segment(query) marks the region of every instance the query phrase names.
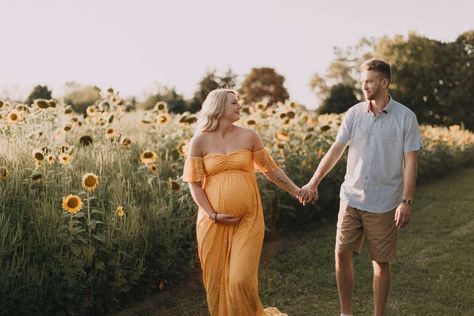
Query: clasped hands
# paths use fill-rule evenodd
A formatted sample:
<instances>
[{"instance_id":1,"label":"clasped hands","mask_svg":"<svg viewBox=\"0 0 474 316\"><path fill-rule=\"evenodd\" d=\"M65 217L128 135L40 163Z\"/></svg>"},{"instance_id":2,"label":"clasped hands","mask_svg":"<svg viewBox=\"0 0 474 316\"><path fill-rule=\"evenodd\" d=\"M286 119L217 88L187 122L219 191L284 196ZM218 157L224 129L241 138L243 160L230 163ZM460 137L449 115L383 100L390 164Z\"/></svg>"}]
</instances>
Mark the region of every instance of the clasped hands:
<instances>
[{"instance_id":1,"label":"clasped hands","mask_svg":"<svg viewBox=\"0 0 474 316\"><path fill-rule=\"evenodd\" d=\"M296 196L301 204L305 206L305 205L313 202L317 200L318 198L318 188L317 186L313 186L309 183L305 185L298 191L298 192Z\"/></svg>"}]
</instances>

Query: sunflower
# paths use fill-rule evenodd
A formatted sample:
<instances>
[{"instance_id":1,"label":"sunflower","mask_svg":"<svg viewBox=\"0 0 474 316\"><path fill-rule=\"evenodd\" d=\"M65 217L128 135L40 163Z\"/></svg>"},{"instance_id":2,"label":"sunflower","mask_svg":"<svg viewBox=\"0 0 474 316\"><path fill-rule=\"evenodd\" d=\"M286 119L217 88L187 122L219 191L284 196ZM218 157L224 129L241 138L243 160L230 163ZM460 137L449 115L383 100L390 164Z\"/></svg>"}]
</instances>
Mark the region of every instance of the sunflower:
<instances>
[{"instance_id":1,"label":"sunflower","mask_svg":"<svg viewBox=\"0 0 474 316\"><path fill-rule=\"evenodd\" d=\"M161 112L167 112L168 108L168 106L166 102L160 101L156 103L154 107L154 111Z\"/></svg>"},{"instance_id":2,"label":"sunflower","mask_svg":"<svg viewBox=\"0 0 474 316\"><path fill-rule=\"evenodd\" d=\"M121 141L121 145L126 148L130 148L131 144L131 139L127 137L124 137Z\"/></svg>"},{"instance_id":3,"label":"sunflower","mask_svg":"<svg viewBox=\"0 0 474 316\"><path fill-rule=\"evenodd\" d=\"M67 114L72 114L74 111L71 105L67 105L66 107L65 105L64 113Z\"/></svg>"},{"instance_id":4,"label":"sunflower","mask_svg":"<svg viewBox=\"0 0 474 316\"><path fill-rule=\"evenodd\" d=\"M286 114L286 116L290 119L296 118L295 117L295 112L293 111L288 111Z\"/></svg>"},{"instance_id":5,"label":"sunflower","mask_svg":"<svg viewBox=\"0 0 474 316\"><path fill-rule=\"evenodd\" d=\"M56 159L54 155L50 154L51 155L48 155L46 159L49 165L54 164L54 163Z\"/></svg>"},{"instance_id":6,"label":"sunflower","mask_svg":"<svg viewBox=\"0 0 474 316\"><path fill-rule=\"evenodd\" d=\"M175 181L170 178L168 180L168 189L171 191L180 191L181 189L181 187L179 183Z\"/></svg>"},{"instance_id":7,"label":"sunflower","mask_svg":"<svg viewBox=\"0 0 474 316\"><path fill-rule=\"evenodd\" d=\"M68 122L68 123L65 124L63 128L66 132L71 130L73 126L72 124Z\"/></svg>"},{"instance_id":8,"label":"sunflower","mask_svg":"<svg viewBox=\"0 0 474 316\"><path fill-rule=\"evenodd\" d=\"M148 164L147 166L149 171L154 174L157 174L158 173L158 169L156 165L157 164Z\"/></svg>"},{"instance_id":9,"label":"sunflower","mask_svg":"<svg viewBox=\"0 0 474 316\"><path fill-rule=\"evenodd\" d=\"M262 102L258 102L255 106L258 110L263 111L267 108L267 105L266 104Z\"/></svg>"},{"instance_id":10,"label":"sunflower","mask_svg":"<svg viewBox=\"0 0 474 316\"><path fill-rule=\"evenodd\" d=\"M277 139L283 141L287 141L289 140L289 136L288 132L284 131L279 131L281 132L278 132L276 136L277 136Z\"/></svg>"},{"instance_id":11,"label":"sunflower","mask_svg":"<svg viewBox=\"0 0 474 316\"><path fill-rule=\"evenodd\" d=\"M286 113L280 113L279 117L281 118L279 119L285 119L287 115Z\"/></svg>"},{"instance_id":12,"label":"sunflower","mask_svg":"<svg viewBox=\"0 0 474 316\"><path fill-rule=\"evenodd\" d=\"M36 99L34 102L34 106L38 107L36 108L44 109L48 108L50 106L48 101L43 99Z\"/></svg>"},{"instance_id":13,"label":"sunflower","mask_svg":"<svg viewBox=\"0 0 474 316\"><path fill-rule=\"evenodd\" d=\"M43 175L40 173L36 172L34 173L33 173L32 177L32 181L36 183L39 182L41 182L42 178L43 180Z\"/></svg>"},{"instance_id":14,"label":"sunflower","mask_svg":"<svg viewBox=\"0 0 474 316\"><path fill-rule=\"evenodd\" d=\"M246 121L246 124L250 126L253 125L257 124L256 123L256 121L252 119L250 119Z\"/></svg>"},{"instance_id":15,"label":"sunflower","mask_svg":"<svg viewBox=\"0 0 474 316\"><path fill-rule=\"evenodd\" d=\"M157 159L157 155L155 152L147 150L148 151L144 151L141 155L141 161L145 164L155 163Z\"/></svg>"},{"instance_id":16,"label":"sunflower","mask_svg":"<svg viewBox=\"0 0 474 316\"><path fill-rule=\"evenodd\" d=\"M40 150L36 150L33 152L33 156L36 161L43 161L44 159L44 155L42 151Z\"/></svg>"},{"instance_id":17,"label":"sunflower","mask_svg":"<svg viewBox=\"0 0 474 316\"><path fill-rule=\"evenodd\" d=\"M115 213L116 213L117 216L121 218L125 216L125 211L123 206L118 206Z\"/></svg>"},{"instance_id":18,"label":"sunflower","mask_svg":"<svg viewBox=\"0 0 474 316\"><path fill-rule=\"evenodd\" d=\"M70 164L72 160L72 156L67 153L64 153L64 152L59 155L58 159L61 164L66 165Z\"/></svg>"},{"instance_id":19,"label":"sunflower","mask_svg":"<svg viewBox=\"0 0 474 316\"><path fill-rule=\"evenodd\" d=\"M323 132L330 130L332 128L328 125L324 125L319 129Z\"/></svg>"},{"instance_id":20,"label":"sunflower","mask_svg":"<svg viewBox=\"0 0 474 316\"><path fill-rule=\"evenodd\" d=\"M54 108L56 108L57 102L55 101L57 100L52 99L48 100L49 106L49 107Z\"/></svg>"},{"instance_id":21,"label":"sunflower","mask_svg":"<svg viewBox=\"0 0 474 316\"><path fill-rule=\"evenodd\" d=\"M169 114L167 113L161 113L158 117L156 121L159 124L164 126L168 124L170 122L171 118Z\"/></svg>"},{"instance_id":22,"label":"sunflower","mask_svg":"<svg viewBox=\"0 0 474 316\"><path fill-rule=\"evenodd\" d=\"M187 152L188 148L188 144L187 142L183 142L178 145L178 151L179 151L181 155L185 156Z\"/></svg>"},{"instance_id":23,"label":"sunflower","mask_svg":"<svg viewBox=\"0 0 474 316\"><path fill-rule=\"evenodd\" d=\"M112 128L108 128L106 131L106 137L109 139L111 139L115 137L116 135L115 130Z\"/></svg>"},{"instance_id":24,"label":"sunflower","mask_svg":"<svg viewBox=\"0 0 474 316\"><path fill-rule=\"evenodd\" d=\"M88 173L84 175L82 179L82 186L85 190L90 192L95 190L96 189L99 182L97 175L96 175L92 173Z\"/></svg>"},{"instance_id":25,"label":"sunflower","mask_svg":"<svg viewBox=\"0 0 474 316\"><path fill-rule=\"evenodd\" d=\"M63 209L69 213L72 214L76 214L81 209L82 205L82 201L79 196L70 194L69 196L63 197L62 204Z\"/></svg>"},{"instance_id":26,"label":"sunflower","mask_svg":"<svg viewBox=\"0 0 474 316\"><path fill-rule=\"evenodd\" d=\"M87 115L91 117L95 116L96 114L97 116L97 112L98 112L95 106L88 106L86 110Z\"/></svg>"},{"instance_id":27,"label":"sunflower","mask_svg":"<svg viewBox=\"0 0 474 316\"><path fill-rule=\"evenodd\" d=\"M22 120L22 117L20 113L16 110L11 110L7 115L7 119L9 123L16 123Z\"/></svg>"},{"instance_id":28,"label":"sunflower","mask_svg":"<svg viewBox=\"0 0 474 316\"><path fill-rule=\"evenodd\" d=\"M93 143L93 139L92 137L88 135L83 135L85 136L80 137L79 141L81 145L86 146L91 145Z\"/></svg>"},{"instance_id":29,"label":"sunflower","mask_svg":"<svg viewBox=\"0 0 474 316\"><path fill-rule=\"evenodd\" d=\"M0 167L0 180L5 180L9 177L9 173L7 169L4 167Z\"/></svg>"}]
</instances>

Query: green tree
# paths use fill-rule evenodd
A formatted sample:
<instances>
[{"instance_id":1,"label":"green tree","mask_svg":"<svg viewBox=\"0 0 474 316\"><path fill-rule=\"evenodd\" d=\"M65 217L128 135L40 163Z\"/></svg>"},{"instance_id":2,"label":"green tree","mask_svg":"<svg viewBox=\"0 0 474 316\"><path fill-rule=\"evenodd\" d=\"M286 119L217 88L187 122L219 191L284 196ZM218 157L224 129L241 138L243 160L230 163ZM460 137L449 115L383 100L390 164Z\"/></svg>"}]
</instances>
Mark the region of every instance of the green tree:
<instances>
[{"instance_id":1,"label":"green tree","mask_svg":"<svg viewBox=\"0 0 474 316\"><path fill-rule=\"evenodd\" d=\"M342 113L348 110L350 107L358 102L358 100L355 94L353 85L349 85L342 83L338 83L330 88L328 96L323 102L321 106L317 110L318 114L335 113Z\"/></svg>"},{"instance_id":2,"label":"green tree","mask_svg":"<svg viewBox=\"0 0 474 316\"><path fill-rule=\"evenodd\" d=\"M234 88L236 85L236 81L237 75L229 68L227 71L221 74L218 74L216 69L208 70L204 77L201 80L198 85L198 90L194 94L194 96L190 104L190 111L195 112L199 111L203 102L208 94L213 90L219 88Z\"/></svg>"},{"instance_id":3,"label":"green tree","mask_svg":"<svg viewBox=\"0 0 474 316\"><path fill-rule=\"evenodd\" d=\"M157 102L162 101L166 102L168 104L168 108L169 112L174 113L182 113L189 110L189 106L187 102L182 95L177 93L174 87L159 87L157 93L148 97L144 103L142 103L140 107L143 109L148 110L153 108Z\"/></svg>"},{"instance_id":4,"label":"green tree","mask_svg":"<svg viewBox=\"0 0 474 316\"><path fill-rule=\"evenodd\" d=\"M64 104L70 104L77 113L85 114L87 107L92 105L99 100L100 96L100 89L96 86L86 85L88 86L82 86L74 82L69 82L65 84L68 91L64 97Z\"/></svg>"},{"instance_id":5,"label":"green tree","mask_svg":"<svg viewBox=\"0 0 474 316\"><path fill-rule=\"evenodd\" d=\"M419 122L439 125L463 124L470 129L474 128L474 114L470 110L474 94L472 83L474 79L474 30L462 34L453 42L447 43L427 38L416 33L410 33L406 36L398 35L391 37L386 36L378 39L362 39L355 46L344 49L335 49L336 57L324 75L315 74L309 84L322 101L323 105L333 103L326 100L334 97L332 87L339 84L353 84L356 97L362 99L359 80L360 66L364 61L372 57L378 57L386 60L392 65L392 81L389 88L393 97L413 110L416 114Z\"/></svg>"},{"instance_id":6,"label":"green tree","mask_svg":"<svg viewBox=\"0 0 474 316\"><path fill-rule=\"evenodd\" d=\"M30 105L37 99L45 99L47 100L52 99L52 91L48 89L48 88L45 84L45 86L38 85L33 88L33 89L25 102L26 104Z\"/></svg>"},{"instance_id":7,"label":"green tree","mask_svg":"<svg viewBox=\"0 0 474 316\"><path fill-rule=\"evenodd\" d=\"M285 77L279 74L273 68L264 67L260 68L252 68L249 74L245 78L242 84L240 91L247 103L248 102L256 102L264 100L268 100L269 103L273 104L279 102L283 102L289 98L289 95L284 85L285 81Z\"/></svg>"}]
</instances>

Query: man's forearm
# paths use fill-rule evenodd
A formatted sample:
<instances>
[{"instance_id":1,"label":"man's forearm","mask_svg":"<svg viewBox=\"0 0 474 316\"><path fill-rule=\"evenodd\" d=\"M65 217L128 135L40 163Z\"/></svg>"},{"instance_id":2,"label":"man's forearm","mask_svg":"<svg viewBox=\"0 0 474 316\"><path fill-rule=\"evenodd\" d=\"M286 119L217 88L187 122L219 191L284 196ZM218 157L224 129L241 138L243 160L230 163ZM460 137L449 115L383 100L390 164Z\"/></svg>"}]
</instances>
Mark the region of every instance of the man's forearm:
<instances>
[{"instance_id":1,"label":"man's forearm","mask_svg":"<svg viewBox=\"0 0 474 316\"><path fill-rule=\"evenodd\" d=\"M417 173L417 165L416 152L412 152L405 154L404 181L404 185L402 198L407 199L413 199L415 194L415 190Z\"/></svg>"},{"instance_id":2,"label":"man's forearm","mask_svg":"<svg viewBox=\"0 0 474 316\"><path fill-rule=\"evenodd\" d=\"M341 144L337 143L334 143L326 154L321 161L309 183L312 188L317 187L324 177L329 173L339 160L343 153L345 149L346 145Z\"/></svg>"}]
</instances>

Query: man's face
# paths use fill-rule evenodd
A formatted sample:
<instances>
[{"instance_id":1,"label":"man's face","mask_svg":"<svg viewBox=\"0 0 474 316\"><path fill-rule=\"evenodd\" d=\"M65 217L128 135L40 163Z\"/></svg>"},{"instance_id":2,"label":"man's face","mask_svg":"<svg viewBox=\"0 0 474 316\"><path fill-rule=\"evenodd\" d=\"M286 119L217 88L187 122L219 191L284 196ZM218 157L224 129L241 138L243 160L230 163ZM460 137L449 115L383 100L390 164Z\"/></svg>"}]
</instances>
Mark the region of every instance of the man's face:
<instances>
[{"instance_id":1,"label":"man's face","mask_svg":"<svg viewBox=\"0 0 474 316\"><path fill-rule=\"evenodd\" d=\"M363 93L367 101L368 100L374 100L382 96L384 92L388 85L388 80L382 76L379 72L371 70L364 70L361 75L361 82Z\"/></svg>"}]
</instances>

